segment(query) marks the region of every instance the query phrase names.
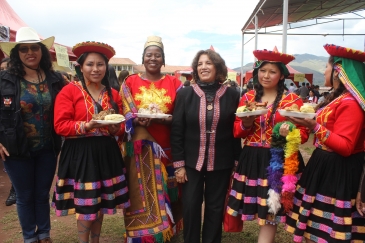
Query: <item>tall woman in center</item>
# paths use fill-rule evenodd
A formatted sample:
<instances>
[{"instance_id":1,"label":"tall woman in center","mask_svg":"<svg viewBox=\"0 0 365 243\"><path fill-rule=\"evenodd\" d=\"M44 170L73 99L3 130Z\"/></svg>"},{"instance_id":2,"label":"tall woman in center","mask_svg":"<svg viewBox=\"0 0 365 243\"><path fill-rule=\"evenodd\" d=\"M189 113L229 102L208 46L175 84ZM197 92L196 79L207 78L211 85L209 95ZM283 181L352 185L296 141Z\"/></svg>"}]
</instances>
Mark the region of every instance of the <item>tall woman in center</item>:
<instances>
[{"instance_id":1,"label":"tall woman in center","mask_svg":"<svg viewBox=\"0 0 365 243\"><path fill-rule=\"evenodd\" d=\"M128 136L125 148L125 156L131 205L126 211L124 217L126 230L127 242L165 242L182 228L181 211L181 203L179 199L179 192L175 178L171 159L170 140L171 118L154 119L137 117L138 110L152 108L166 114L172 114L174 109L176 93L182 87L182 83L174 77L162 74L161 69L165 62L164 48L161 38L156 36L150 36L145 43L142 62L145 68L145 72L141 74L134 74L127 77L120 90L123 102L123 109L126 119L126 130Z\"/></svg>"},{"instance_id":2,"label":"tall woman in center","mask_svg":"<svg viewBox=\"0 0 365 243\"><path fill-rule=\"evenodd\" d=\"M230 177L234 163L238 158L240 150L240 140L233 137L233 126L237 107L239 100L239 93L221 84L226 80L227 68L224 61L219 54L211 50L200 50L192 61L193 75L197 83L185 88L178 93L173 117L171 137L172 154L176 171L177 183L183 183L182 193L184 230L184 243L200 243L200 234L203 197L205 204L202 238L202 243L221 243L222 229L222 221L224 209L224 204Z\"/></svg>"},{"instance_id":3,"label":"tall woman in center","mask_svg":"<svg viewBox=\"0 0 365 243\"><path fill-rule=\"evenodd\" d=\"M234 126L234 137L245 139L244 144L234 176L233 183L228 202L227 212L232 215L240 217L244 221L257 219L260 229L258 243L269 242L274 242L277 224L285 221L285 209L293 203L289 196L286 200L285 206L281 204L285 198L281 190L289 188L289 193L294 194L295 189L296 177L304 166L303 160L298 151L299 144L308 141L308 129L298 126L294 133L290 133L293 129L293 124L286 122L286 118L279 114L278 110L295 105L299 108L303 105L302 99L293 93L286 93L284 89L285 77L289 77L289 72L286 66L295 57L274 51L257 50L253 53L258 60L255 64L253 75L254 75L255 90L247 92L242 98L239 106L243 106L246 102L268 102L268 113L265 115L236 118ZM284 148L292 148L289 152L295 155L291 159L292 164L290 181L285 182L292 185L288 187L283 186L284 175L288 168L283 166L284 152L286 157L288 151ZM286 145L294 139L294 147Z\"/></svg>"}]
</instances>

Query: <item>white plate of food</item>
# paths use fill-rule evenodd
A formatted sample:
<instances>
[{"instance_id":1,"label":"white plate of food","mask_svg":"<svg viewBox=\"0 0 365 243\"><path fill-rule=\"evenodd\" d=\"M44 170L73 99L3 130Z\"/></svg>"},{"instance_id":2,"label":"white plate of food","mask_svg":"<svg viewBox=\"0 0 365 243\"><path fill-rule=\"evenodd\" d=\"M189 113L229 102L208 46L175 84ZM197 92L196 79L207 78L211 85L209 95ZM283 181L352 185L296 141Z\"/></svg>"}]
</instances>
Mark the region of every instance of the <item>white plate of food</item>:
<instances>
[{"instance_id":1,"label":"white plate of food","mask_svg":"<svg viewBox=\"0 0 365 243\"><path fill-rule=\"evenodd\" d=\"M304 103L303 106L310 106L314 108L319 104L313 103Z\"/></svg>"},{"instance_id":2,"label":"white plate of food","mask_svg":"<svg viewBox=\"0 0 365 243\"><path fill-rule=\"evenodd\" d=\"M100 124L109 125L113 124L117 124L121 123L125 121L125 119L121 119L117 120L92 120Z\"/></svg>"},{"instance_id":3,"label":"white plate of food","mask_svg":"<svg viewBox=\"0 0 365 243\"><path fill-rule=\"evenodd\" d=\"M252 111L241 112L235 113L237 117L246 117L250 116L263 115L268 113L268 109L261 109Z\"/></svg>"},{"instance_id":4,"label":"white plate of food","mask_svg":"<svg viewBox=\"0 0 365 243\"><path fill-rule=\"evenodd\" d=\"M308 113L296 111L291 111L280 109L277 111L279 112L281 116L290 117L302 118L313 119L316 115L316 113Z\"/></svg>"},{"instance_id":5,"label":"white plate of food","mask_svg":"<svg viewBox=\"0 0 365 243\"><path fill-rule=\"evenodd\" d=\"M140 113L135 113L136 116L140 118L151 118L164 119L168 118L172 116L171 114L155 113L154 114Z\"/></svg>"}]
</instances>

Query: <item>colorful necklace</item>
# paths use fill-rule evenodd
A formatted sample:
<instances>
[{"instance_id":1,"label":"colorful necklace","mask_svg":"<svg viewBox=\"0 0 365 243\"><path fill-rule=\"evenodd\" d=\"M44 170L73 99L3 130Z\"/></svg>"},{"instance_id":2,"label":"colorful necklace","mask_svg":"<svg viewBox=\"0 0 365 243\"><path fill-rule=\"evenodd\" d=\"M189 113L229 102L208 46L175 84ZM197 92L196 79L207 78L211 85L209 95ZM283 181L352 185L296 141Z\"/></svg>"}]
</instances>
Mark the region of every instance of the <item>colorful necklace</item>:
<instances>
[{"instance_id":1,"label":"colorful necklace","mask_svg":"<svg viewBox=\"0 0 365 243\"><path fill-rule=\"evenodd\" d=\"M277 123L273 128L271 148L270 150L271 154L270 164L267 169L268 173L268 179L269 187L267 203L269 209L268 212L276 215L282 206L285 213L287 213L292 209L293 205L294 194L296 189L296 184L298 180L296 173L298 170L299 165L298 154L299 146L301 142L300 130L295 127L295 125L286 121L285 122ZM289 134L285 137L281 136L279 133L280 126L284 123L289 124Z\"/></svg>"}]
</instances>

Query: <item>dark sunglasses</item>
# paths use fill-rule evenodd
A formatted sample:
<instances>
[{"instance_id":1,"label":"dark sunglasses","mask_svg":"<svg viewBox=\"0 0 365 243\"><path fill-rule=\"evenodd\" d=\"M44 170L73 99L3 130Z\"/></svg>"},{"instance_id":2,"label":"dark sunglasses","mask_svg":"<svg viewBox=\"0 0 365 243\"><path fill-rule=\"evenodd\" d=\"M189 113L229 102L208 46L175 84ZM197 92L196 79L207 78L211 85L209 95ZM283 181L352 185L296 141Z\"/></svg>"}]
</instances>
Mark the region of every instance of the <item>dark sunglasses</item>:
<instances>
[{"instance_id":1,"label":"dark sunglasses","mask_svg":"<svg viewBox=\"0 0 365 243\"><path fill-rule=\"evenodd\" d=\"M39 45L33 45L29 47L27 46L23 46L19 48L19 52L24 53L28 53L29 49L33 52L35 52L39 51L40 47Z\"/></svg>"}]
</instances>

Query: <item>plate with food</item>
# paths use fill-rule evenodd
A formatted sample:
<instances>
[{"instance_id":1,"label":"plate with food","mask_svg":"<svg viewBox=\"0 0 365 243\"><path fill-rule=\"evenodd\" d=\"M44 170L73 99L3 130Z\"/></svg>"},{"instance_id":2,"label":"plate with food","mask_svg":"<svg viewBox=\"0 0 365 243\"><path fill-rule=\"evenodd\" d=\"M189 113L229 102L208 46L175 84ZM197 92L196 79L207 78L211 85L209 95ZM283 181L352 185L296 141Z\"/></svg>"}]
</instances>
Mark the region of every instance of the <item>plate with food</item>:
<instances>
[{"instance_id":1,"label":"plate with food","mask_svg":"<svg viewBox=\"0 0 365 243\"><path fill-rule=\"evenodd\" d=\"M257 102L251 102L245 101L245 105L242 106L237 108L236 113L235 113L237 117L246 117L251 116L262 115L267 114L268 110L266 107L267 106L267 102L261 102L263 103Z\"/></svg>"},{"instance_id":2,"label":"plate with food","mask_svg":"<svg viewBox=\"0 0 365 243\"><path fill-rule=\"evenodd\" d=\"M302 118L313 119L316 115L314 108L315 107L313 107L309 105L304 105L299 109L297 105L295 104L293 104L293 105L284 109L279 109L278 112L279 112L281 116L291 117Z\"/></svg>"},{"instance_id":3,"label":"plate with food","mask_svg":"<svg viewBox=\"0 0 365 243\"><path fill-rule=\"evenodd\" d=\"M100 124L110 125L113 124L118 124L125 121L125 117L123 115L119 114L115 114L115 113L114 109L107 109L109 110L102 111L97 114L94 114L92 120Z\"/></svg>"}]
</instances>

